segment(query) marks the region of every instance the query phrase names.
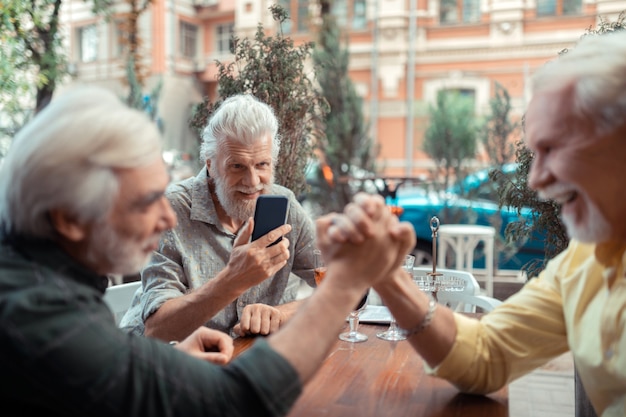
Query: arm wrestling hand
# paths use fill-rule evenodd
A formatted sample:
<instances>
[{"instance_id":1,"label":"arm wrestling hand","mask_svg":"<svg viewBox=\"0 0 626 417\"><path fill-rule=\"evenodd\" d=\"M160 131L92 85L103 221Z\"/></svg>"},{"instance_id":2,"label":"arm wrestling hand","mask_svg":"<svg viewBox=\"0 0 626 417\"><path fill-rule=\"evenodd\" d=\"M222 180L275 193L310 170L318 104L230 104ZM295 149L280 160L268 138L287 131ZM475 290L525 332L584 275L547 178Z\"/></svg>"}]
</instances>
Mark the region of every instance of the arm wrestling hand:
<instances>
[{"instance_id":1,"label":"arm wrestling hand","mask_svg":"<svg viewBox=\"0 0 626 417\"><path fill-rule=\"evenodd\" d=\"M346 206L345 215L336 215L340 220L332 224L326 219L321 219L317 223L318 244L328 262L336 262L349 263L352 274L357 279L369 279L370 284L382 279L390 272L402 265L405 255L415 242L414 232L409 224L401 224L395 215L390 212L381 197L361 195L357 201ZM329 228L338 226L343 227L349 225L355 226L366 236L362 243L336 243L329 234ZM365 203L365 210L361 204Z\"/></svg>"},{"instance_id":2,"label":"arm wrestling hand","mask_svg":"<svg viewBox=\"0 0 626 417\"><path fill-rule=\"evenodd\" d=\"M250 239L254 225L253 221L251 218L248 223L244 226L235 240L231 254L226 268L229 270L229 276L236 282L245 286L244 290L263 281L277 272L286 265L290 255L289 248L289 240L285 237L278 243L270 247L266 247L276 240L279 236L283 236L291 231L291 226L287 224L277 228L253 242L248 243Z\"/></svg>"},{"instance_id":3,"label":"arm wrestling hand","mask_svg":"<svg viewBox=\"0 0 626 417\"><path fill-rule=\"evenodd\" d=\"M251 304L244 307L240 321L233 329L239 335L244 336L254 334L267 335L276 332L280 326L286 319L282 313L278 308L269 305L257 303L259 304Z\"/></svg>"},{"instance_id":4,"label":"arm wrestling hand","mask_svg":"<svg viewBox=\"0 0 626 417\"><path fill-rule=\"evenodd\" d=\"M222 365L229 362L233 353L233 339L225 333L202 326L197 329L189 336L174 347L190 355L212 363Z\"/></svg>"}]
</instances>

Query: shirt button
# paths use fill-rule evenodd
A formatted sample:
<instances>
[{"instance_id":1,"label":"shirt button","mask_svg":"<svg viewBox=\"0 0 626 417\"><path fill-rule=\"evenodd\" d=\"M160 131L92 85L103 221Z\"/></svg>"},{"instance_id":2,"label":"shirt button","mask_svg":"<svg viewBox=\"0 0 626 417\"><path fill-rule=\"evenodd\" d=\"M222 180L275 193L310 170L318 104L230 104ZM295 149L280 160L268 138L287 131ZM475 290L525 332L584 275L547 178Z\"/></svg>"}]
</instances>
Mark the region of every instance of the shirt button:
<instances>
[{"instance_id":1,"label":"shirt button","mask_svg":"<svg viewBox=\"0 0 626 417\"><path fill-rule=\"evenodd\" d=\"M606 350L604 355L606 360L610 360L613 357L614 353L614 352L612 348L610 348Z\"/></svg>"}]
</instances>

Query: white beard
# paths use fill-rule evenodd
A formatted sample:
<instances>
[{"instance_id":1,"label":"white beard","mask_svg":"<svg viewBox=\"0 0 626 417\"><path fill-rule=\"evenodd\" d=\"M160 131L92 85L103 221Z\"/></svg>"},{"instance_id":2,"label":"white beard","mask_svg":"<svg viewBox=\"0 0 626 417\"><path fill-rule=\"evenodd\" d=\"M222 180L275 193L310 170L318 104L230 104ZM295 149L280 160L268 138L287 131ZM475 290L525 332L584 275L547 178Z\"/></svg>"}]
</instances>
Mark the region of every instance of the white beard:
<instances>
[{"instance_id":1,"label":"white beard","mask_svg":"<svg viewBox=\"0 0 626 417\"><path fill-rule=\"evenodd\" d=\"M235 197L235 192L254 193L259 191L267 193L274 181L273 175L269 184L260 183L255 187L248 187L238 186L229 188L221 177L214 172L211 172L210 175L214 182L216 194L219 202L227 215L233 219L244 222L254 215L256 204L256 200L240 200Z\"/></svg>"},{"instance_id":2,"label":"white beard","mask_svg":"<svg viewBox=\"0 0 626 417\"><path fill-rule=\"evenodd\" d=\"M97 223L94 227L92 235L87 243L88 247L86 256L89 262L98 265L107 264L106 273L113 274L129 275L137 273L147 264L151 257L151 253L146 254L145 248L150 247L155 241L158 242L160 235L155 235L140 245L133 241L121 236L106 222L102 221Z\"/></svg>"},{"instance_id":3,"label":"white beard","mask_svg":"<svg viewBox=\"0 0 626 417\"><path fill-rule=\"evenodd\" d=\"M575 219L570 216L564 215L561 216L563 222L567 230L568 235L573 239L587 243L599 243L610 239L612 228L610 224L600 212L595 205L592 205L589 214L588 213L589 219L585 224L577 225Z\"/></svg>"}]
</instances>

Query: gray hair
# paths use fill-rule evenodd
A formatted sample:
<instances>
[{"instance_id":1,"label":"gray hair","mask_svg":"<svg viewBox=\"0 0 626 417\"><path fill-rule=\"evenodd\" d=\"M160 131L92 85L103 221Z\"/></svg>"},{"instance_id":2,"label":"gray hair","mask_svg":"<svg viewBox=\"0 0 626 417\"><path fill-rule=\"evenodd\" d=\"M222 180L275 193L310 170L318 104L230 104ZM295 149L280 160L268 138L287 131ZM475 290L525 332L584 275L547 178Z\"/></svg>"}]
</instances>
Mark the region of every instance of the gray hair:
<instances>
[{"instance_id":1,"label":"gray hair","mask_svg":"<svg viewBox=\"0 0 626 417\"><path fill-rule=\"evenodd\" d=\"M234 141L243 145L250 145L256 143L261 136L268 134L272 137L272 159L275 164L280 148L280 138L278 134L278 122L274 112L271 107L249 94L240 94L228 98L222 103L209 120L202 134L202 143L200 151L200 157L203 163L209 160L214 161L220 146L227 141Z\"/></svg>"},{"instance_id":2,"label":"gray hair","mask_svg":"<svg viewBox=\"0 0 626 417\"><path fill-rule=\"evenodd\" d=\"M533 93L562 88L570 84L574 84L574 96L571 105L572 115L579 120L593 120L595 133L600 135L610 133L622 126L626 115L626 30L598 35L588 35L582 38L574 48L562 54L558 58L542 67L533 75L532 82Z\"/></svg>"},{"instance_id":3,"label":"gray hair","mask_svg":"<svg viewBox=\"0 0 626 417\"><path fill-rule=\"evenodd\" d=\"M161 156L160 135L157 128L143 112L127 108L113 93L98 87L77 87L55 99L17 133L0 171L0 225L5 233L13 233L33 237L54 238L55 232L49 220L49 212L54 209L65 209L79 221L85 223L102 220L112 207L118 191L118 180L115 169L140 167L152 163Z\"/></svg>"}]
</instances>

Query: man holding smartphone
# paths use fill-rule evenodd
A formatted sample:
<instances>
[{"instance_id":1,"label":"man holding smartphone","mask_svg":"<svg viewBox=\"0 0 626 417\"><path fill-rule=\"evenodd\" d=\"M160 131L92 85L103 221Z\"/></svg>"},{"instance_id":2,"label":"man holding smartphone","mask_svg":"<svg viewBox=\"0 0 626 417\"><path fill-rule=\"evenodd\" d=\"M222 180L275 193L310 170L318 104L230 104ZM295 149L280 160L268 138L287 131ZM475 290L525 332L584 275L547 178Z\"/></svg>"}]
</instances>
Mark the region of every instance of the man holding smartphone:
<instances>
[{"instance_id":1,"label":"man holding smartphone","mask_svg":"<svg viewBox=\"0 0 626 417\"><path fill-rule=\"evenodd\" d=\"M274 183L274 165L279 152L278 122L271 108L250 95L238 95L225 100L213 115L204 130L200 156L206 165L196 177L185 180L169 188L166 195L178 217L178 226L164 234L150 264L141 272L142 288L138 290L131 307L119 325L140 334L167 340L179 340L201 325L238 335L243 334L268 334L274 332L297 309L296 292L301 278L314 288L314 230L312 222L291 191ZM256 202L260 195L281 195L289 201L286 224L274 229L257 240L251 241ZM270 247L281 235L283 240Z\"/></svg>"},{"instance_id":2,"label":"man holding smartphone","mask_svg":"<svg viewBox=\"0 0 626 417\"><path fill-rule=\"evenodd\" d=\"M107 274L136 274L157 246L162 232L176 226L176 216L163 194L170 180L163 160L159 130L145 113L126 107L115 94L101 88L81 86L56 97L18 132L0 170L0 378L0 398L5 416L105 416L173 416L285 416L331 350L351 308L365 290L397 267L402 257L415 242L410 224L401 224L386 209L380 197L373 210L375 220L362 219L370 226L367 242L357 245L346 243L337 250L330 246L333 226L328 215L317 220L317 233L328 267L326 280L286 325L267 338L259 338L249 350L231 361L234 343L227 334L201 326L174 346L155 339L127 334L116 327L113 316L103 298L108 283ZM387 230L391 227L403 231L404 239L394 239Z\"/></svg>"}]
</instances>

